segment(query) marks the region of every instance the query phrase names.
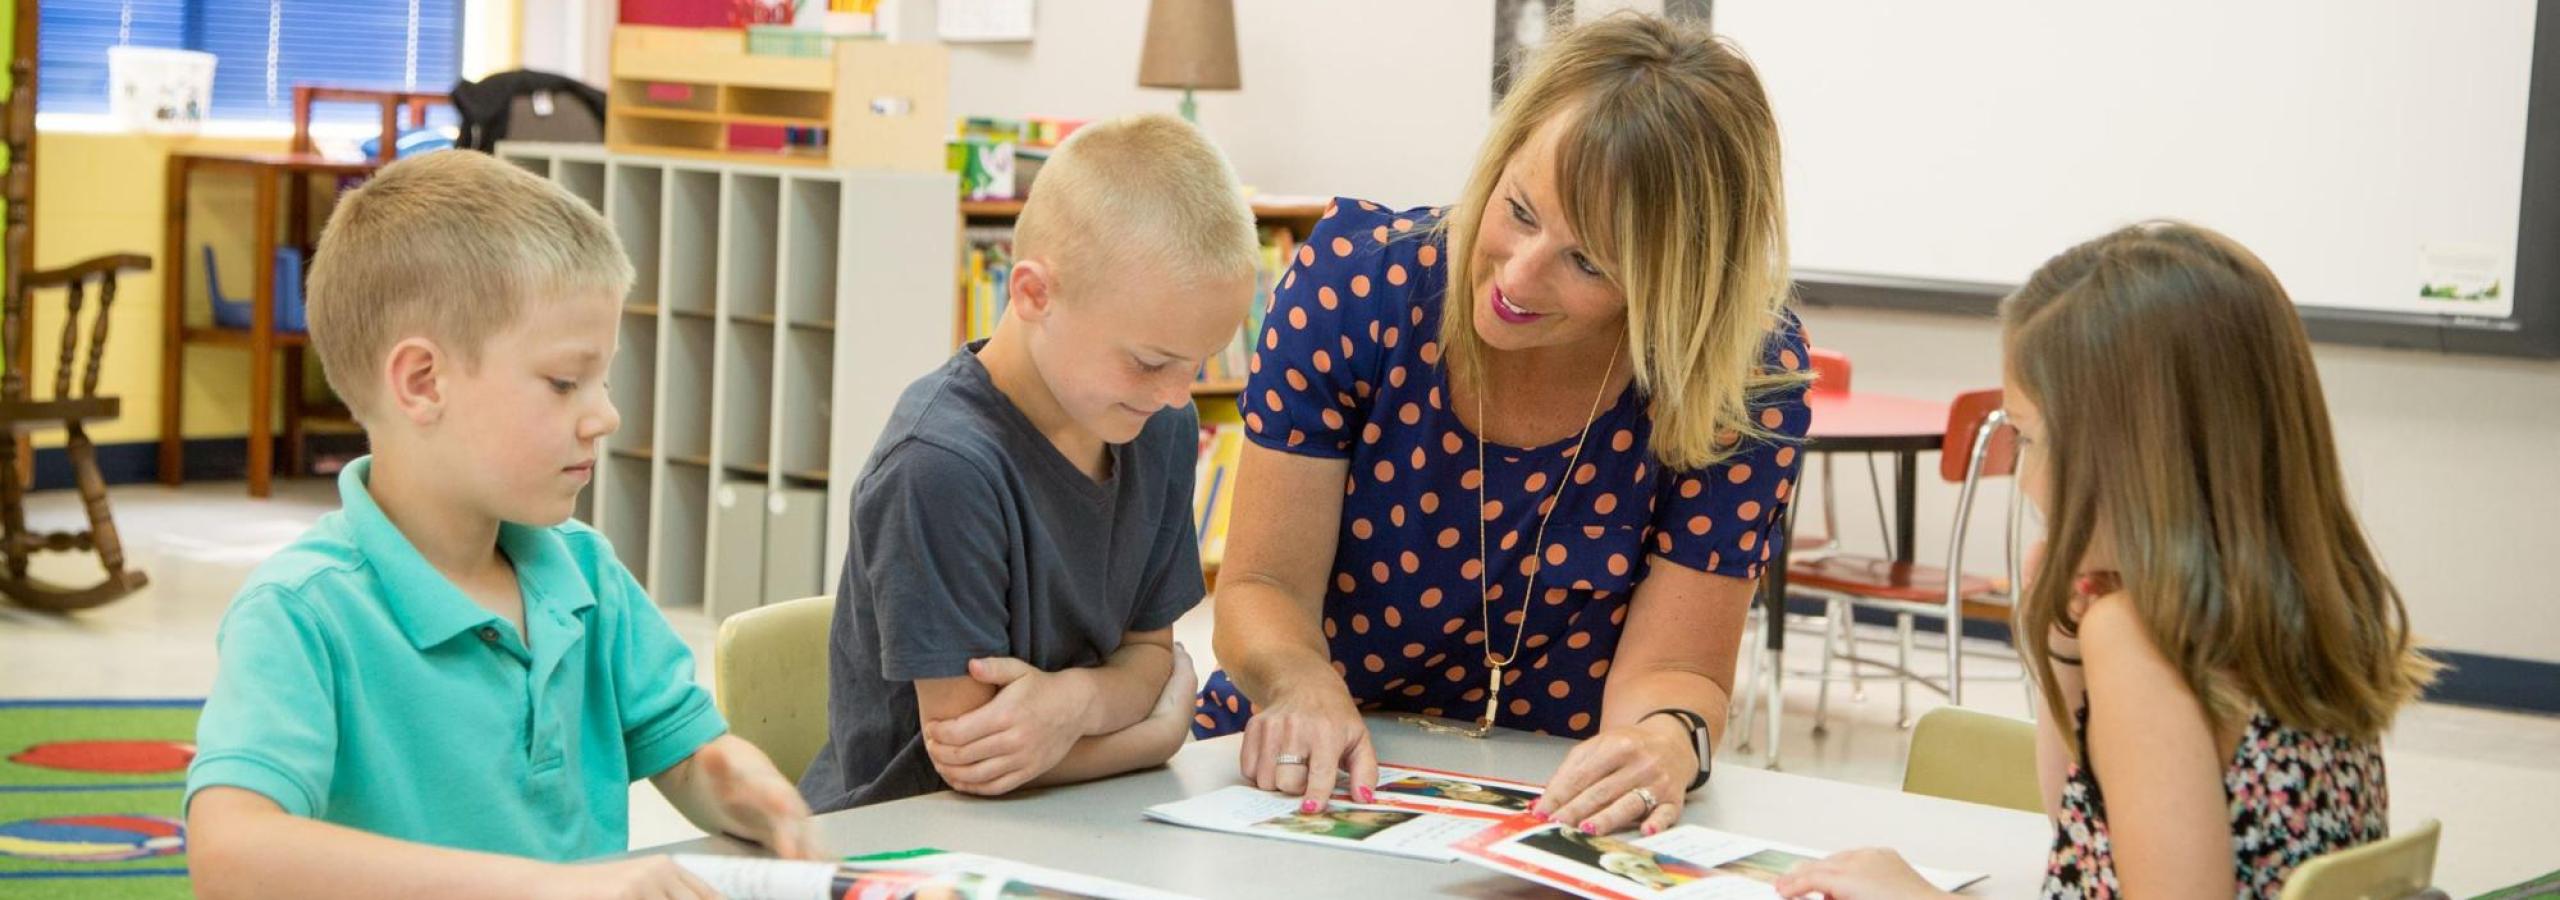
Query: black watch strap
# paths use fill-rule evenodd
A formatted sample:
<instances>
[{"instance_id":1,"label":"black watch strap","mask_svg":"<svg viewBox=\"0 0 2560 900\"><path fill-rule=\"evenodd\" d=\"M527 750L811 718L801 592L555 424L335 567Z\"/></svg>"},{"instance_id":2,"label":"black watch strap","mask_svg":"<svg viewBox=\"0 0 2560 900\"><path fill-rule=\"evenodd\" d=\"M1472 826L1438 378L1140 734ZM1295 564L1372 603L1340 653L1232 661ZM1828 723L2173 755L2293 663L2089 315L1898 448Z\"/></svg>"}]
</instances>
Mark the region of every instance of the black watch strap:
<instances>
[{"instance_id":1,"label":"black watch strap","mask_svg":"<svg viewBox=\"0 0 2560 900\"><path fill-rule=\"evenodd\" d=\"M1712 734L1704 717L1691 710L1674 707L1659 709L1647 714L1646 718L1666 715L1675 718L1688 728L1691 734L1692 748L1697 760L1697 770L1685 791L1694 792L1708 783L1712 768Z\"/></svg>"}]
</instances>

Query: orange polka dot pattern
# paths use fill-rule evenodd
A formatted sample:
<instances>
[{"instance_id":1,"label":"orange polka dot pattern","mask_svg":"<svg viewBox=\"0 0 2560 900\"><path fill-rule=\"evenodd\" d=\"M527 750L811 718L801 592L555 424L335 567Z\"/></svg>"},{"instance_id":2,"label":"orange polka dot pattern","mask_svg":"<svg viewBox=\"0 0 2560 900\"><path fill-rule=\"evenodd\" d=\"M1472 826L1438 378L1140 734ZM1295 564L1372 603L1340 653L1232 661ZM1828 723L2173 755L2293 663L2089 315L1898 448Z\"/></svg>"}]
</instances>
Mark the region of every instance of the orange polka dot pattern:
<instances>
[{"instance_id":1,"label":"orange polka dot pattern","mask_svg":"<svg viewBox=\"0 0 2560 900\"><path fill-rule=\"evenodd\" d=\"M1337 199L1307 242L1325 252L1301 253L1275 293L1245 396L1255 399L1246 434L1259 445L1284 452L1347 461L1349 473L1323 616L1332 658L1360 708L1473 717L1485 698L1484 644L1508 649L1529 572L1537 573L1536 595L1527 608L1520 661L1506 673L1503 726L1583 737L1596 729L1609 664L1626 623L1629 602L1657 558L1692 569L1749 580L1769 557L1786 501L1780 485L1797 478L1797 454L1785 451L1810 423L1800 391L1762 398L1751 413L1783 439L1756 445L1705 471L1672 471L1650 464L1646 402L1631 389L1601 413L1578 460L1570 437L1538 447L1484 446L1486 471L1476 471L1476 436L1452 411L1439 356L1440 304L1448 275L1443 246L1429 233L1439 209L1392 210L1359 200ZM1194 734L1208 737L1240 730L1254 709L1222 672L1210 676L1195 707ZM1800 326L1790 313L1769 340L1764 364L1775 369L1808 358ZM1488 635L1478 600L1477 522L1485 516L1495 621ZM1533 545L1541 510L1559 483L1565 485L1541 545Z\"/></svg>"}]
</instances>

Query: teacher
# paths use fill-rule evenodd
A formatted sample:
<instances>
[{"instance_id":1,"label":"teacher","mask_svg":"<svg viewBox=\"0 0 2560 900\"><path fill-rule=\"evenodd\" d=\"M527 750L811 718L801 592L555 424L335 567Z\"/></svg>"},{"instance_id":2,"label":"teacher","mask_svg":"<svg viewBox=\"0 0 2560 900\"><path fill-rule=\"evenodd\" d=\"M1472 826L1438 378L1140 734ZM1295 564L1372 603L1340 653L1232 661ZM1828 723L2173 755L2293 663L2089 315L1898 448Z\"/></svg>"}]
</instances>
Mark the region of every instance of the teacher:
<instances>
[{"instance_id":1,"label":"teacher","mask_svg":"<svg viewBox=\"0 0 2560 900\"><path fill-rule=\"evenodd\" d=\"M1473 720L1475 727L1417 721L1436 730L1478 733L1499 726L1581 738L1533 811L1596 832L1672 825L1723 727L1746 612L1791 494L1808 413L1802 401L1805 346L1788 297L1778 133L1759 80L1745 59L1701 30L1627 12L1559 33L1501 105L1457 205L1399 212L1350 198L1331 205L1278 285L1240 402L1249 438L1215 600L1217 672L1198 698L1195 735L1245 731L1240 766L1254 784L1320 803L1345 769L1362 797L1377 779L1364 709Z\"/></svg>"}]
</instances>

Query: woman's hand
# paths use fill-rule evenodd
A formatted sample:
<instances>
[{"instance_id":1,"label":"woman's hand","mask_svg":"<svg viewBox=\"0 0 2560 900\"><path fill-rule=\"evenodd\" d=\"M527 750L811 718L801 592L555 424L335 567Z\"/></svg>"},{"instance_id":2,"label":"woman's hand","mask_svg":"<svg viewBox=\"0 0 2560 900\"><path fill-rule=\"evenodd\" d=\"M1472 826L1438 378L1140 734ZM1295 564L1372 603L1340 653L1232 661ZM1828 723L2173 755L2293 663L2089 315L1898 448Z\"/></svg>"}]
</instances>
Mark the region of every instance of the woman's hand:
<instances>
[{"instance_id":1,"label":"woman's hand","mask_svg":"<svg viewBox=\"0 0 2560 900\"><path fill-rule=\"evenodd\" d=\"M1544 796L1530 807L1532 813L1591 834L1608 834L1640 825L1647 836L1671 827L1680 817L1688 786L1698 768L1688 729L1672 716L1656 716L1604 730L1576 746L1550 779ZM1655 802L1650 810L1638 788L1650 793Z\"/></svg>"},{"instance_id":2,"label":"woman's hand","mask_svg":"<svg viewBox=\"0 0 2560 900\"><path fill-rule=\"evenodd\" d=\"M1775 881L1775 888L1784 897L1795 898L1820 893L1830 900L1893 900L1897 898L1939 898L1953 896L1927 883L1898 853L1887 849L1869 848L1840 853L1824 859L1802 863Z\"/></svg>"},{"instance_id":3,"label":"woman's hand","mask_svg":"<svg viewBox=\"0 0 2560 900\"><path fill-rule=\"evenodd\" d=\"M1376 756L1365 723L1342 682L1329 670L1300 677L1266 703L1257 703L1243 735L1240 765L1242 775L1261 789L1302 796L1301 811L1321 809L1334 789L1339 771L1350 772L1354 797L1368 802L1377 776Z\"/></svg>"}]
</instances>

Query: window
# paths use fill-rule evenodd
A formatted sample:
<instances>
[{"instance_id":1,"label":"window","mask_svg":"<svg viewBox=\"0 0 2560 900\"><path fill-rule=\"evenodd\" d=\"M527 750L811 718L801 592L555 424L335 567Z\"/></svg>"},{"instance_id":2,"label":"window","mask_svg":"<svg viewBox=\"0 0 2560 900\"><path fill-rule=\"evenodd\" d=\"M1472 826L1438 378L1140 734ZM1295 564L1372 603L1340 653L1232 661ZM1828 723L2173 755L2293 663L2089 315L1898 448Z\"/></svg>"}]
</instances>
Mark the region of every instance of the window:
<instances>
[{"instance_id":1,"label":"window","mask_svg":"<svg viewBox=\"0 0 2560 900\"><path fill-rule=\"evenodd\" d=\"M210 116L221 120L286 122L292 116L292 88L297 83L442 92L455 84L460 63L461 0L45 0L40 8L39 109L48 113L103 113L107 111L107 48L124 45L202 50L218 56ZM315 114L320 121L375 122L375 113L362 106L323 103Z\"/></svg>"}]
</instances>

